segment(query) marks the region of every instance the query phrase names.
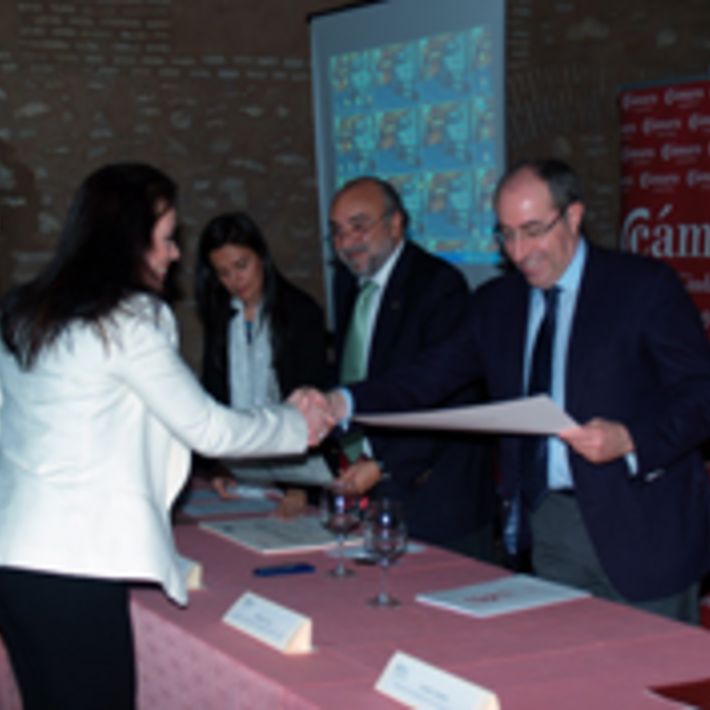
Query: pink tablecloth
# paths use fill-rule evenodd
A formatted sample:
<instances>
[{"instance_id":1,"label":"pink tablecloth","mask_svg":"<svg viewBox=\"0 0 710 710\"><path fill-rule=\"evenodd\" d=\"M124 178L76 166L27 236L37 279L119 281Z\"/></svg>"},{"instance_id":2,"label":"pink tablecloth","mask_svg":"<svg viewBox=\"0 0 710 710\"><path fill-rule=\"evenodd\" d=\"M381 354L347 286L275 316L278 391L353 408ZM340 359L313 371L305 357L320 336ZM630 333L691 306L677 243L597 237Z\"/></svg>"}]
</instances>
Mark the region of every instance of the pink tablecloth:
<instances>
[{"instance_id":1,"label":"pink tablecloth","mask_svg":"<svg viewBox=\"0 0 710 710\"><path fill-rule=\"evenodd\" d=\"M490 580L506 573L502 570L433 548L407 557L392 571L391 589L404 603L394 610L371 609L363 601L378 589L378 569L358 566L356 577L337 581L324 573L334 562L322 552L264 558L193 526L180 526L176 532L181 553L203 563L205 589L192 593L188 609L177 608L154 587L135 590L132 602L139 672L139 705L142 710L230 710L234 708L336 708L340 710L395 708L399 706L372 689L393 651L402 650L496 692L505 710L535 710L539 708L588 708L661 709L675 706L648 693L648 687L684 682L710 675L710 633L600 600L586 599L486 620L475 619L415 603L415 593ZM313 618L315 652L306 656L288 657L225 625L220 618L235 600L247 589ZM315 574L267 578L253 577L253 567L287 559L311 561L318 568ZM0 648L0 710L16 710L20 706Z\"/></svg>"},{"instance_id":2,"label":"pink tablecloth","mask_svg":"<svg viewBox=\"0 0 710 710\"><path fill-rule=\"evenodd\" d=\"M324 574L334 561L322 553L292 555L285 559L310 561L318 567L315 574L262 579L253 576L252 568L268 563L258 555L188 525L177 533L180 552L204 563L205 589L192 593L189 609L181 610L167 602L156 589L136 592L133 607L137 630L142 708L148 710L188 709L219 710L242 707L322 708L393 708L398 706L372 689L393 651L402 650L496 692L505 710L569 707L579 710L604 708L670 708L670 704L649 694L647 688L710 676L710 633L597 599L586 599L486 620L474 619L415 603L415 593L493 579L506 572L435 548L405 558L392 572L391 589L405 604L396 610L377 610L363 604L378 588L378 569L358 566L356 577L338 581ZM315 653L302 657L287 657L220 622L223 613L247 589L313 618Z\"/></svg>"}]
</instances>

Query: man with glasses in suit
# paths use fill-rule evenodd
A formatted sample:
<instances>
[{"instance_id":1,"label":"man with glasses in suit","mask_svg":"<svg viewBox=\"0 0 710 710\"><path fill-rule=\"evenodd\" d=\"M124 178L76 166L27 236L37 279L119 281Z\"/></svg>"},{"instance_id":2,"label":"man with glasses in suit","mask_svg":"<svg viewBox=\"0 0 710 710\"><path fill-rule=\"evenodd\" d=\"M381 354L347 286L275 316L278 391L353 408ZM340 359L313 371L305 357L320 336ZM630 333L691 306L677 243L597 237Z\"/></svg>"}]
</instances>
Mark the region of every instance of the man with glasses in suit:
<instances>
[{"instance_id":1,"label":"man with glasses in suit","mask_svg":"<svg viewBox=\"0 0 710 710\"><path fill-rule=\"evenodd\" d=\"M544 390L580 424L553 437L502 436L500 442L501 493L508 507L504 537L511 551L532 540L532 564L537 575L674 618L697 622L699 580L710 568L710 487L699 447L710 432L710 348L697 311L673 269L657 260L594 247L583 235L584 204L577 177L569 166L555 159L519 163L502 176L494 196L501 248L514 268L476 291L466 322L452 338L417 361L374 382L355 383L348 390L358 413L431 406L467 382L483 379L493 400L507 400ZM340 419L348 415L347 396L331 392L333 411Z\"/></svg>"},{"instance_id":2,"label":"man with glasses in suit","mask_svg":"<svg viewBox=\"0 0 710 710\"><path fill-rule=\"evenodd\" d=\"M389 183L374 177L362 177L345 184L333 198L330 210L330 239L338 260L334 276L335 332L340 381L349 384L366 378L379 377L450 337L464 318L470 292L463 276L456 268L422 249L406 237L410 219L396 190ZM368 431L366 440L359 431L344 439L343 447L348 460L340 482L378 481L371 494L391 497L403 502L410 536L490 561L494 555L493 524L496 507L493 474L487 445L460 435L381 431ZM449 404L477 401L477 389L469 386L448 400Z\"/></svg>"}]
</instances>

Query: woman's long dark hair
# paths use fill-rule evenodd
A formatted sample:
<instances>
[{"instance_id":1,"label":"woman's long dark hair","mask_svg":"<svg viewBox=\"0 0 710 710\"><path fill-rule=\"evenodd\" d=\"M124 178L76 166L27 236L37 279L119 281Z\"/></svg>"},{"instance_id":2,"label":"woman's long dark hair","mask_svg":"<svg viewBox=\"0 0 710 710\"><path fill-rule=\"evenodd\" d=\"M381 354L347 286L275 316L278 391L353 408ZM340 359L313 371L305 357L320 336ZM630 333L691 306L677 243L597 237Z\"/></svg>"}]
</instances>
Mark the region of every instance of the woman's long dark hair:
<instances>
[{"instance_id":1,"label":"woman's long dark hair","mask_svg":"<svg viewBox=\"0 0 710 710\"><path fill-rule=\"evenodd\" d=\"M144 281L145 255L151 245L153 229L159 218L175 204L177 189L173 181L155 168L141 163L110 164L89 175L80 186L73 199L53 258L35 279L10 291L3 299L0 326L5 344L24 368L30 368L42 350L52 344L71 321L80 320L90 324L103 334L100 322L125 298L135 292L149 290Z\"/></svg>"},{"instance_id":2,"label":"woman's long dark hair","mask_svg":"<svg viewBox=\"0 0 710 710\"><path fill-rule=\"evenodd\" d=\"M261 306L261 318L269 323L272 349L272 353L275 358L282 341L281 335L287 325L282 300L283 278L274 264L268 245L256 223L246 213L236 212L218 216L211 220L204 229L199 242L196 271L196 297L199 314L205 329L212 331L219 328L229 317L231 305L231 296L220 282L209 259L212 252L227 245L245 247L253 251L261 261L263 272L263 292Z\"/></svg>"}]
</instances>

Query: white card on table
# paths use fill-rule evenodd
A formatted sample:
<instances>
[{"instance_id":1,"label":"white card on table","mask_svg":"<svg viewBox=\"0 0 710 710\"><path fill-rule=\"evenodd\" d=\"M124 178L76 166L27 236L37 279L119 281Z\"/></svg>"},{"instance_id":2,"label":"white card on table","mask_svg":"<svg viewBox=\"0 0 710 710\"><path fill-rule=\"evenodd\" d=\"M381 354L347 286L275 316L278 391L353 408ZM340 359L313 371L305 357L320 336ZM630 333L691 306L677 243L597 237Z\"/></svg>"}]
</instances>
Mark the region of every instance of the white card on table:
<instances>
[{"instance_id":1,"label":"white card on table","mask_svg":"<svg viewBox=\"0 0 710 710\"><path fill-rule=\"evenodd\" d=\"M500 706L497 696L492 692L431 665L401 651L396 651L392 656L375 686L376 690L412 708L436 710L499 710Z\"/></svg>"},{"instance_id":2,"label":"white card on table","mask_svg":"<svg viewBox=\"0 0 710 710\"><path fill-rule=\"evenodd\" d=\"M251 592L245 592L232 606L222 618L226 623L284 653L293 654L311 652L312 622L310 618Z\"/></svg>"},{"instance_id":3,"label":"white card on table","mask_svg":"<svg viewBox=\"0 0 710 710\"><path fill-rule=\"evenodd\" d=\"M180 572L188 590L197 590L202 588L202 566L200 562L178 554L177 559Z\"/></svg>"}]
</instances>

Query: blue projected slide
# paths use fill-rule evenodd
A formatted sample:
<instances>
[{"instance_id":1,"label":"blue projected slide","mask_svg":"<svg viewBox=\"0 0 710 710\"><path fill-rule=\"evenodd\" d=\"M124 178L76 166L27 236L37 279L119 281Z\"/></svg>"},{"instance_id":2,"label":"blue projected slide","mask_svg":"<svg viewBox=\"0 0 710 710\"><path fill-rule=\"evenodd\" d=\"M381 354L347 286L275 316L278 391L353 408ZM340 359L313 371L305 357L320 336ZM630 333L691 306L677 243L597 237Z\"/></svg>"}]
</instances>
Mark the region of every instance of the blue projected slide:
<instances>
[{"instance_id":1,"label":"blue projected slide","mask_svg":"<svg viewBox=\"0 0 710 710\"><path fill-rule=\"evenodd\" d=\"M364 174L374 174L406 187L405 204L412 217L412 237L430 250L458 263L492 263L500 257L491 235L494 223L489 203L496 173L491 65L491 33L486 27L444 34L333 56L329 63L332 132L335 136L335 189L351 178Z\"/></svg>"},{"instance_id":2,"label":"blue projected slide","mask_svg":"<svg viewBox=\"0 0 710 710\"><path fill-rule=\"evenodd\" d=\"M503 165L503 0L476 3L458 0L400 0L325 14L312 19L313 74L321 213L324 229L327 222L327 206L333 193L348 180L369 173L389 180L399 191L411 216L410 237L427 249L459 265L474 285L491 275L501 258L492 235L495 221L491 203L492 192Z\"/></svg>"}]
</instances>

